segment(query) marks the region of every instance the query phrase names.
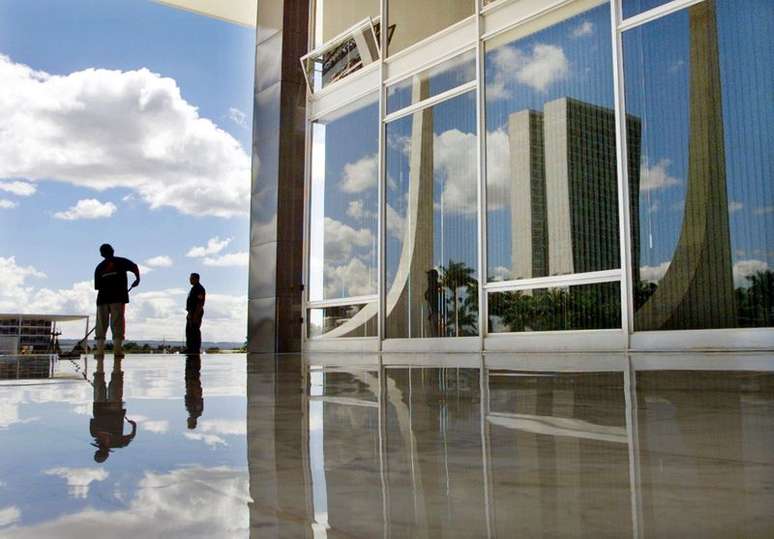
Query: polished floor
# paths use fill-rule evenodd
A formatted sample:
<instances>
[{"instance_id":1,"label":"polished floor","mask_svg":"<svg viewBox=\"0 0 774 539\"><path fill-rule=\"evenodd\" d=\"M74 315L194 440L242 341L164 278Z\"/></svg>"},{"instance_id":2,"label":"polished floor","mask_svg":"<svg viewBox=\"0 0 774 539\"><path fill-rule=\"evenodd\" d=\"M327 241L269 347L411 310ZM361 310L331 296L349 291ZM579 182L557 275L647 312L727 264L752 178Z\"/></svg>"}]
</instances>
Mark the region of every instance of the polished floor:
<instances>
[{"instance_id":1,"label":"polished floor","mask_svg":"<svg viewBox=\"0 0 774 539\"><path fill-rule=\"evenodd\" d=\"M152 537L352 538L475 537L774 537L774 355L730 355L467 355L313 356L234 356L129 356L119 363L112 360L0 357L0 536L17 538Z\"/></svg>"}]
</instances>

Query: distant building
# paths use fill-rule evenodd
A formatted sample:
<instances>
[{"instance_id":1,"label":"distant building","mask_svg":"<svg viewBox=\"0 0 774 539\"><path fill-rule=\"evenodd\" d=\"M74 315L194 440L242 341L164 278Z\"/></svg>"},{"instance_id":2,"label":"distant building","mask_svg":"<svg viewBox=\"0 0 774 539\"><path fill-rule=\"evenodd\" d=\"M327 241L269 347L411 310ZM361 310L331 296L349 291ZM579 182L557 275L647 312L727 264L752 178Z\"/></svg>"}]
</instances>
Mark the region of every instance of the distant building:
<instances>
[{"instance_id":1,"label":"distant building","mask_svg":"<svg viewBox=\"0 0 774 539\"><path fill-rule=\"evenodd\" d=\"M7 354L25 354L48 353L57 351L58 341L57 322L70 322L82 320L86 320L86 332L88 332L88 315L50 315L28 314L0 314L0 353Z\"/></svg>"},{"instance_id":2,"label":"distant building","mask_svg":"<svg viewBox=\"0 0 774 539\"><path fill-rule=\"evenodd\" d=\"M526 110L514 113L508 118L512 178L511 195L512 279L581 273L620 267L615 114L614 110L567 98L562 98L546 103L544 112ZM641 127L639 118L628 117L627 122L627 146L630 166L629 177L634 180L630 195L632 226L637 228L633 238L638 238L638 219L639 200L638 185L641 138ZM639 245L635 239L632 260L639 259Z\"/></svg>"}]
</instances>

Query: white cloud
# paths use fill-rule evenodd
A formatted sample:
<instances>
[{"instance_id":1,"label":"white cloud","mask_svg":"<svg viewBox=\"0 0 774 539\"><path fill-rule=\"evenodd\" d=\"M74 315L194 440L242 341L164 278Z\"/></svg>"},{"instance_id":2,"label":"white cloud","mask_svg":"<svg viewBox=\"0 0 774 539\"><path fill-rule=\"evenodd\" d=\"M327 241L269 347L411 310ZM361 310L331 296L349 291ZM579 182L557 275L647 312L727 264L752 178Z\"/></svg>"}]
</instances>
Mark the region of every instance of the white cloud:
<instances>
[{"instance_id":1,"label":"white cloud","mask_svg":"<svg viewBox=\"0 0 774 539\"><path fill-rule=\"evenodd\" d=\"M5 507L0 510L0 528L12 525L21 519L21 512L18 507L14 506Z\"/></svg>"},{"instance_id":2,"label":"white cloud","mask_svg":"<svg viewBox=\"0 0 774 539\"><path fill-rule=\"evenodd\" d=\"M0 312L36 312L78 314L94 314L96 295L91 281L76 282L70 288L60 289L38 288L28 281L45 278L45 274L32 267L18 265L14 257L6 258L0 257ZM180 340L184 339L185 317L185 289L167 289L144 292L142 285L131 294L130 303L126 310L127 322L127 335L129 339L161 339ZM204 340L241 342L245 339L247 302L246 296L235 296L210 292L208 296L202 330ZM79 337L81 330L73 327L74 333L65 337Z\"/></svg>"},{"instance_id":3,"label":"white cloud","mask_svg":"<svg viewBox=\"0 0 774 539\"><path fill-rule=\"evenodd\" d=\"M211 447L215 447L220 445L227 446L228 444L224 439L219 436L210 434L204 434L196 432L187 432L183 435L188 439L193 440L200 441L204 442L207 446Z\"/></svg>"},{"instance_id":4,"label":"white cloud","mask_svg":"<svg viewBox=\"0 0 774 539\"><path fill-rule=\"evenodd\" d=\"M367 228L356 229L329 217L325 217L324 222L324 235L325 241L324 248L326 261L333 264L341 264L349 261L352 257L354 248L369 249L375 246L375 235Z\"/></svg>"},{"instance_id":5,"label":"white cloud","mask_svg":"<svg viewBox=\"0 0 774 539\"><path fill-rule=\"evenodd\" d=\"M154 421L145 421L141 424L142 430L148 431L161 434L166 433L169 429L169 421L165 420L158 420Z\"/></svg>"},{"instance_id":6,"label":"white cloud","mask_svg":"<svg viewBox=\"0 0 774 539\"><path fill-rule=\"evenodd\" d=\"M348 163L344 166L344 170L340 186L343 191L349 193L358 193L377 186L378 180L378 162L376 154L372 154L361 159L353 163Z\"/></svg>"},{"instance_id":7,"label":"white cloud","mask_svg":"<svg viewBox=\"0 0 774 539\"><path fill-rule=\"evenodd\" d=\"M667 188L677 185L681 183L679 179L670 175L668 171L671 165L671 160L667 159L660 159L655 165L651 167L646 160L643 161L640 172L640 191L642 192Z\"/></svg>"},{"instance_id":8,"label":"white cloud","mask_svg":"<svg viewBox=\"0 0 774 539\"><path fill-rule=\"evenodd\" d=\"M744 208L744 204L738 201L732 201L729 201L728 208L729 213L733 214L734 213Z\"/></svg>"},{"instance_id":9,"label":"white cloud","mask_svg":"<svg viewBox=\"0 0 774 539\"><path fill-rule=\"evenodd\" d=\"M531 51L525 53L520 49L510 46L502 46L493 53L494 76L491 83L487 86L487 98L492 99L506 98L511 95L508 86L514 84L520 84L525 85L539 92L545 92L549 86L568 77L569 73L569 62L562 48L555 45L538 43L533 46Z\"/></svg>"},{"instance_id":10,"label":"white cloud","mask_svg":"<svg viewBox=\"0 0 774 539\"><path fill-rule=\"evenodd\" d=\"M247 129L248 125L246 114L237 108L230 106L228 114L229 118L236 124L241 127Z\"/></svg>"},{"instance_id":11,"label":"white cloud","mask_svg":"<svg viewBox=\"0 0 774 539\"><path fill-rule=\"evenodd\" d=\"M442 196L445 211L449 213L461 213L473 215L477 212L476 161L476 154L477 150L476 137L475 133L464 133L456 129L452 129L435 136L433 161L436 172L440 172L445 177L444 188Z\"/></svg>"},{"instance_id":12,"label":"white cloud","mask_svg":"<svg viewBox=\"0 0 774 539\"><path fill-rule=\"evenodd\" d=\"M203 257L220 253L232 240L232 238L228 238L222 239L218 236L209 239L206 246L196 246L191 248L185 256L194 258Z\"/></svg>"},{"instance_id":13,"label":"white cloud","mask_svg":"<svg viewBox=\"0 0 774 539\"><path fill-rule=\"evenodd\" d=\"M153 268L171 267L173 265L173 261L171 257L163 255L147 259L145 262L146 265Z\"/></svg>"},{"instance_id":14,"label":"white cloud","mask_svg":"<svg viewBox=\"0 0 774 539\"><path fill-rule=\"evenodd\" d=\"M5 182L0 182L0 191L5 191L15 195L24 197L33 195L37 191L37 187L31 183L19 181L7 181Z\"/></svg>"},{"instance_id":15,"label":"white cloud","mask_svg":"<svg viewBox=\"0 0 774 539\"><path fill-rule=\"evenodd\" d=\"M203 263L205 266L218 267L247 267L249 264L249 253L246 251L242 252L239 252L227 254L215 257L208 257L204 258Z\"/></svg>"},{"instance_id":16,"label":"white cloud","mask_svg":"<svg viewBox=\"0 0 774 539\"><path fill-rule=\"evenodd\" d=\"M349 202L346 214L356 220L360 220L366 217L371 216L371 212L370 212L365 209L363 201L359 200L355 200Z\"/></svg>"},{"instance_id":17,"label":"white cloud","mask_svg":"<svg viewBox=\"0 0 774 539\"><path fill-rule=\"evenodd\" d=\"M644 282L658 283L665 275L670 265L670 261L666 261L656 266L641 266L639 269L640 280Z\"/></svg>"},{"instance_id":18,"label":"white cloud","mask_svg":"<svg viewBox=\"0 0 774 539\"><path fill-rule=\"evenodd\" d=\"M572 35L574 38L578 38L592 35L594 32L594 24L590 21L584 21L574 29L573 28Z\"/></svg>"},{"instance_id":19,"label":"white cloud","mask_svg":"<svg viewBox=\"0 0 774 539\"><path fill-rule=\"evenodd\" d=\"M510 280L512 277L510 268L502 266L496 266L491 272L494 281L501 281Z\"/></svg>"},{"instance_id":20,"label":"white cloud","mask_svg":"<svg viewBox=\"0 0 774 539\"><path fill-rule=\"evenodd\" d=\"M390 204L386 204L386 224L387 232L397 239L403 240L404 231L405 229L405 220Z\"/></svg>"},{"instance_id":21,"label":"white cloud","mask_svg":"<svg viewBox=\"0 0 774 539\"><path fill-rule=\"evenodd\" d=\"M361 259L354 257L348 263L338 266L328 265L325 272L326 282L326 292L325 297L329 298L347 296L358 296L369 295L377 293L376 286L376 279L375 270L368 267Z\"/></svg>"},{"instance_id":22,"label":"white cloud","mask_svg":"<svg viewBox=\"0 0 774 539\"><path fill-rule=\"evenodd\" d=\"M212 419L204 419L206 420L199 421L197 429L205 433L210 433L223 435L242 436L246 435L247 427L245 420Z\"/></svg>"},{"instance_id":23,"label":"white cloud","mask_svg":"<svg viewBox=\"0 0 774 539\"><path fill-rule=\"evenodd\" d=\"M19 205L15 202L5 199L0 199L0 209L12 209L18 206Z\"/></svg>"},{"instance_id":24,"label":"white cloud","mask_svg":"<svg viewBox=\"0 0 774 539\"><path fill-rule=\"evenodd\" d=\"M43 471L43 474L61 477L66 480L71 497L83 499L87 498L91 482L104 481L109 475L107 471L103 468L76 468L60 467Z\"/></svg>"},{"instance_id":25,"label":"white cloud","mask_svg":"<svg viewBox=\"0 0 774 539\"><path fill-rule=\"evenodd\" d=\"M768 263L761 260L750 259L746 260L740 260L734 264L733 269L734 283L736 287L747 287L751 284L748 278L759 272L766 271L769 269Z\"/></svg>"},{"instance_id":26,"label":"white cloud","mask_svg":"<svg viewBox=\"0 0 774 539\"><path fill-rule=\"evenodd\" d=\"M247 536L249 532L249 479L246 471L223 467L212 468L186 467L163 473L146 472L135 485L117 484L118 499L127 499L126 506L112 510L96 510L91 504L76 511L71 511L29 527L15 527L4 532L19 539L49 537L72 539L103 536L109 528L113 537L236 537Z\"/></svg>"},{"instance_id":27,"label":"white cloud","mask_svg":"<svg viewBox=\"0 0 774 539\"><path fill-rule=\"evenodd\" d=\"M84 199L78 201L75 206L70 207L68 210L55 213L54 217L58 219L67 220L94 219L109 218L117 211L117 207L111 202L102 203L95 199Z\"/></svg>"},{"instance_id":28,"label":"white cloud","mask_svg":"<svg viewBox=\"0 0 774 539\"><path fill-rule=\"evenodd\" d=\"M5 133L0 150L0 178L20 178L32 181L51 179L101 191L112 188L126 188L133 191L152 208L171 207L185 214L227 217L247 214L250 196L250 157L235 138L198 113L197 108L184 100L176 81L144 69L129 71L88 69L61 76L37 71L0 54L0 132Z\"/></svg>"}]
</instances>

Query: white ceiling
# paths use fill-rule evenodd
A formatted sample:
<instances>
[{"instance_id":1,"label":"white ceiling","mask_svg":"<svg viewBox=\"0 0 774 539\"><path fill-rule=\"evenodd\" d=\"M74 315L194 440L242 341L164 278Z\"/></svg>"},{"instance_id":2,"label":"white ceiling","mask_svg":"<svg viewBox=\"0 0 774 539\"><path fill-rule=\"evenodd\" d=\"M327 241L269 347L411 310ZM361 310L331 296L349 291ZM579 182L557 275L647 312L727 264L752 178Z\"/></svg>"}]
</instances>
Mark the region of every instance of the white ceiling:
<instances>
[{"instance_id":1,"label":"white ceiling","mask_svg":"<svg viewBox=\"0 0 774 539\"><path fill-rule=\"evenodd\" d=\"M155 0L159 3L194 12L203 15L219 19L249 27L255 27L256 22L257 4L257 0Z\"/></svg>"}]
</instances>

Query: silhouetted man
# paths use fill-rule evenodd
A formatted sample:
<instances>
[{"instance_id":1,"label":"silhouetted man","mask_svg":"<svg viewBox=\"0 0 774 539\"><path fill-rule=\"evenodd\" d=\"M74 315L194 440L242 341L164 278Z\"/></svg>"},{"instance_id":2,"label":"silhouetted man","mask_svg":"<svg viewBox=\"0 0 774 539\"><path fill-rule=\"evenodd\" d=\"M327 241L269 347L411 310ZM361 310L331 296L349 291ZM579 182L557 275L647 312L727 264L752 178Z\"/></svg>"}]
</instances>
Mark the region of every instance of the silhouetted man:
<instances>
[{"instance_id":1,"label":"silhouetted man","mask_svg":"<svg viewBox=\"0 0 774 539\"><path fill-rule=\"evenodd\" d=\"M201 327L203 316L206 293L205 288L199 283L200 277L198 273L191 273L189 281L192 286L187 299L186 306L187 313L186 332L186 351L190 354L199 354L201 350Z\"/></svg>"},{"instance_id":2,"label":"silhouetted man","mask_svg":"<svg viewBox=\"0 0 774 539\"><path fill-rule=\"evenodd\" d=\"M126 272L131 272L136 276L135 280L131 286L133 288L140 284L140 274L138 266L133 262L127 259L114 256L114 251L111 245L103 243L100 247L100 253L104 259L96 268L94 276L95 288L98 292L97 302L96 330L95 335L98 355L104 355L105 340L108 324L112 330L113 345L115 356L123 355L122 346L125 335L125 306L129 301Z\"/></svg>"},{"instance_id":3,"label":"silhouetted man","mask_svg":"<svg viewBox=\"0 0 774 539\"><path fill-rule=\"evenodd\" d=\"M123 372L121 368L121 359L115 357L109 387L105 383L104 360L101 356L97 356L97 365L94 375L93 417L90 422L90 432L94 440L93 444L97 449L94 455L94 460L99 463L104 462L108 457L111 450L128 446L136 434L136 422L126 419L131 426L131 431L128 435L123 433L123 428L126 415L123 399Z\"/></svg>"},{"instance_id":4,"label":"silhouetted man","mask_svg":"<svg viewBox=\"0 0 774 539\"><path fill-rule=\"evenodd\" d=\"M201 363L201 356L197 354L192 354L186 356L185 377L186 392L185 395L185 406L188 413L187 427L192 430L196 428L198 419L202 414L204 406L203 392L200 375Z\"/></svg>"}]
</instances>

